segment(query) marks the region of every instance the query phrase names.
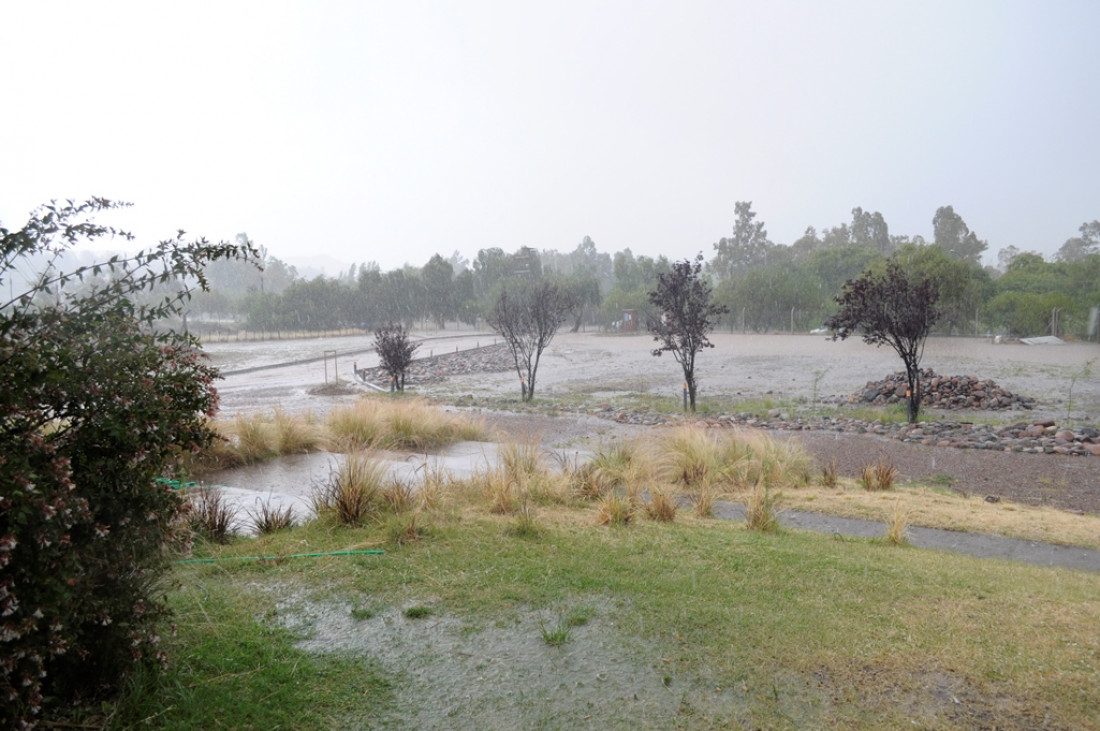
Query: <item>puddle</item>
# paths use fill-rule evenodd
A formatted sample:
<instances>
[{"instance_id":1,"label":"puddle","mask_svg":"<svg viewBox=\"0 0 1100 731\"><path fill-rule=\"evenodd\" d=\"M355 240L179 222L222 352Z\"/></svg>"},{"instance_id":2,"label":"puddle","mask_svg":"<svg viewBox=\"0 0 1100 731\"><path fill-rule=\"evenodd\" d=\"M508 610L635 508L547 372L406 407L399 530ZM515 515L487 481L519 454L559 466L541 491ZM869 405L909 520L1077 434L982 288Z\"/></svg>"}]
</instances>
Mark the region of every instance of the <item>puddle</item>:
<instances>
[{"instance_id":1,"label":"puddle","mask_svg":"<svg viewBox=\"0 0 1100 731\"><path fill-rule=\"evenodd\" d=\"M339 453L319 452L307 454L285 456L257 464L207 473L202 482L207 488L219 488L231 508L235 509L240 517L240 529L246 531L252 526L247 517L249 511L255 512L264 504L279 508L290 506L296 521L302 522L313 517L311 498L315 486L327 480L332 471L339 469L346 457ZM387 464L386 478L414 486L420 483L426 473L443 471L458 479L469 478L498 462L498 444L485 442L459 442L437 453L379 452L377 456Z\"/></svg>"},{"instance_id":2,"label":"puddle","mask_svg":"<svg viewBox=\"0 0 1100 731\"><path fill-rule=\"evenodd\" d=\"M262 463L209 473L203 478L206 486L218 486L260 495L279 494L291 497L309 497L314 483L324 480L330 472L341 464L344 455L323 452L282 457Z\"/></svg>"},{"instance_id":3,"label":"puddle","mask_svg":"<svg viewBox=\"0 0 1100 731\"><path fill-rule=\"evenodd\" d=\"M313 653L349 653L377 659L389 672L400 679L396 707L383 717L372 719L372 728L610 728L665 727L674 722L686 698L711 711L732 701L728 694L708 692L661 661L662 643L628 637L617 628L614 602L597 596L574 601L592 610L589 622L571 628L563 644L553 647L542 637L546 627L554 627L561 617L554 610L519 609L514 616L492 620L464 619L443 613L419 619L407 618L400 607L387 607L365 619L353 618L354 605L345 601L310 601L298 587L270 587L279 597L275 616L282 625L305 635L297 646ZM352 728L355 719L345 719Z\"/></svg>"}]
</instances>

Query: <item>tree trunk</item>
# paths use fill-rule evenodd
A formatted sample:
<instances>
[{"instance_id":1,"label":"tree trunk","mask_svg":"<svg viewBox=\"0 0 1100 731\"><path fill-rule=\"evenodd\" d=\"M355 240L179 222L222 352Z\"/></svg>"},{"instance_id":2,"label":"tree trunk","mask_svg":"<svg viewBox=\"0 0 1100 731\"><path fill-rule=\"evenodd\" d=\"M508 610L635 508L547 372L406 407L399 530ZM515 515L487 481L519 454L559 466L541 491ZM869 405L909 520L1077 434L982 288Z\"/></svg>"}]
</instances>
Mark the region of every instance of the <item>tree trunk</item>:
<instances>
[{"instance_id":1,"label":"tree trunk","mask_svg":"<svg viewBox=\"0 0 1100 731\"><path fill-rule=\"evenodd\" d=\"M908 383L907 392L907 417L908 423L913 424L917 423L921 404L921 388L919 368L911 368L907 366L907 379Z\"/></svg>"}]
</instances>

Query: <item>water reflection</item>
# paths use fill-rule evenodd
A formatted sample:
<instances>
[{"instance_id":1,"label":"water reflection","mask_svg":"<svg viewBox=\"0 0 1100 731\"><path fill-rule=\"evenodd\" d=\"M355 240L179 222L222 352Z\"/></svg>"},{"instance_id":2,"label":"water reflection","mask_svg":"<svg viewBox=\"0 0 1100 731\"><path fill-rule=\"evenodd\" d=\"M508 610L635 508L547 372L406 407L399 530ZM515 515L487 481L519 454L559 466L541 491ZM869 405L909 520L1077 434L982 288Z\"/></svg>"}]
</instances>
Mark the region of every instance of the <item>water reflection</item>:
<instances>
[{"instance_id":1,"label":"water reflection","mask_svg":"<svg viewBox=\"0 0 1100 731\"><path fill-rule=\"evenodd\" d=\"M326 482L333 471L338 470L345 460L345 454L321 452L280 457L261 463L209 473L203 476L202 484L208 488L217 487L232 508L237 511L243 531L250 532L253 526L247 512L257 513L264 504L279 510L289 505L298 523L313 518L311 499L315 487ZM469 478L496 464L498 456L497 444L482 442L460 442L434 454L380 451L374 454L387 465L387 477L414 486L422 481L427 472L437 473L442 471L457 479Z\"/></svg>"}]
</instances>

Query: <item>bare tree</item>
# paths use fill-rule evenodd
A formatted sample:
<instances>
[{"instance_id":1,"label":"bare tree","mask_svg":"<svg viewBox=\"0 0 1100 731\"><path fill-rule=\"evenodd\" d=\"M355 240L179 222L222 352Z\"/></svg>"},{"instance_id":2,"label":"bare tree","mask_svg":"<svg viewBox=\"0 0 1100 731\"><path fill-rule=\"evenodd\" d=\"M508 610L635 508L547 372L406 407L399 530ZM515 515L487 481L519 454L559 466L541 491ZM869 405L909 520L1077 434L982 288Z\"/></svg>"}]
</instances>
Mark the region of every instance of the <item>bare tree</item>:
<instances>
[{"instance_id":1,"label":"bare tree","mask_svg":"<svg viewBox=\"0 0 1100 731\"><path fill-rule=\"evenodd\" d=\"M876 274L868 270L858 278L847 282L841 294L835 299L841 308L825 325L834 332L833 339L845 339L854 332L859 332L866 343L878 346L889 344L903 360L907 376L908 394L908 422L915 423L918 419L922 395L919 366L927 336L941 314L936 305L939 293L937 284L929 279L908 275L897 262L889 262L884 273Z\"/></svg>"},{"instance_id":2,"label":"bare tree","mask_svg":"<svg viewBox=\"0 0 1100 731\"><path fill-rule=\"evenodd\" d=\"M409 338L409 332L403 324L389 324L376 330L374 334L375 347L381 362L381 366L390 376L395 388L400 391L404 391L406 370L412 361L414 352L419 348L419 343L412 343Z\"/></svg>"},{"instance_id":3,"label":"bare tree","mask_svg":"<svg viewBox=\"0 0 1100 731\"><path fill-rule=\"evenodd\" d=\"M682 368L692 412L696 410L696 381L694 371L696 354L705 348L714 347L706 335L716 326L720 316L729 311L726 307L711 301L711 286L701 275L703 258L699 253L694 261L686 260L673 263L671 271L657 274L657 289L648 293L649 302L657 309L656 315L648 318L646 326L660 346L652 351L653 356L661 356L663 352L671 352Z\"/></svg>"},{"instance_id":4,"label":"bare tree","mask_svg":"<svg viewBox=\"0 0 1100 731\"><path fill-rule=\"evenodd\" d=\"M542 353L552 340L560 326L567 318L573 306L572 298L556 285L543 278L530 287L511 289L505 284L488 315L488 324L504 338L512 353L517 373L521 381L521 393L524 401L531 401L534 396L537 370Z\"/></svg>"}]
</instances>

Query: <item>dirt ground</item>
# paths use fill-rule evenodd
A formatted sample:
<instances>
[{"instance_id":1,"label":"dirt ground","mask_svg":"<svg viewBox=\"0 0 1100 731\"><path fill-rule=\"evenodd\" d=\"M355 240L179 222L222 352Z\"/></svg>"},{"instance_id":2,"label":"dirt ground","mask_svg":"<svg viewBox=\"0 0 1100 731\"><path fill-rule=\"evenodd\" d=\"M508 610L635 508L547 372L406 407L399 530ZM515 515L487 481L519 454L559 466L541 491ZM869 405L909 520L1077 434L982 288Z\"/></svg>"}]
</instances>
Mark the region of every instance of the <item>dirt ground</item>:
<instances>
[{"instance_id":1,"label":"dirt ground","mask_svg":"<svg viewBox=\"0 0 1100 731\"><path fill-rule=\"evenodd\" d=\"M769 335L717 333L711 337L715 347L698 354L696 369L700 400L714 394L738 396L747 400L764 398L804 400L842 398L861 389L866 383L903 369L901 361L890 348L874 348L857 339L836 342L820 335ZM1100 418L1100 344L1045 345L999 344L982 338L930 338L921 365L943 375L973 375L994 380L1011 391L1040 399L1039 408L1022 416L1067 417L1092 422ZM583 334L559 334L541 360L538 373L537 395L651 393L678 396L681 392L682 372L670 355L652 357L653 340L646 336L614 336ZM505 393L519 391L514 373L455 379L451 385L455 392L467 387L471 393Z\"/></svg>"}]
</instances>

